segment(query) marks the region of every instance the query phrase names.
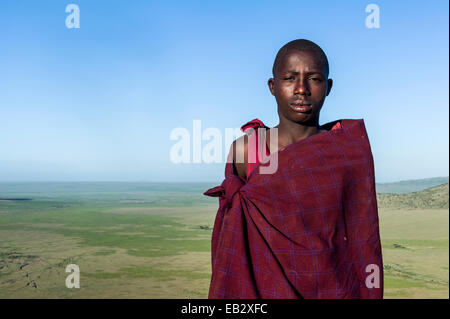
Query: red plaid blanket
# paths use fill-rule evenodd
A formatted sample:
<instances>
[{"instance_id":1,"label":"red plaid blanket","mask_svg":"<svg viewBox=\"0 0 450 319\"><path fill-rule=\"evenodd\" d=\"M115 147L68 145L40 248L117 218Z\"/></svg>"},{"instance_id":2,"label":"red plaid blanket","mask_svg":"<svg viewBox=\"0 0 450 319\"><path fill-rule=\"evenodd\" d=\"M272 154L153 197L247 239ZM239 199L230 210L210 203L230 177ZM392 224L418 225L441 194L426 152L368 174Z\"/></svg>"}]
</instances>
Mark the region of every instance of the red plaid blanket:
<instances>
[{"instance_id":1,"label":"red plaid blanket","mask_svg":"<svg viewBox=\"0 0 450 319\"><path fill-rule=\"evenodd\" d=\"M344 120L341 128L317 134L290 145L278 152L278 170L272 174L260 174L258 167L246 181L233 174L232 161L226 164L225 179L221 185L208 190L204 195L219 197L219 205L212 236L212 276L208 298L383 298L383 270L377 211L373 159L363 120ZM330 129L336 122L323 125Z\"/></svg>"}]
</instances>

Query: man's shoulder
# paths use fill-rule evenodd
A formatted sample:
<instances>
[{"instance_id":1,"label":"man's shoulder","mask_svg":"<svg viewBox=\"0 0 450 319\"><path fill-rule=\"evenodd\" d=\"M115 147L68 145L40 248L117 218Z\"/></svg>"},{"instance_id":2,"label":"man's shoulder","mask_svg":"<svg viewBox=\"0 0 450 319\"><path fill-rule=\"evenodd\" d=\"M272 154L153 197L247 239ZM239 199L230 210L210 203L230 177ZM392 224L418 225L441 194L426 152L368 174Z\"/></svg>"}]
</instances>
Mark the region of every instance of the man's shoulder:
<instances>
[{"instance_id":1,"label":"man's shoulder","mask_svg":"<svg viewBox=\"0 0 450 319\"><path fill-rule=\"evenodd\" d=\"M244 133L244 135L236 139L232 144L231 150L232 154L233 162L234 167L237 174L238 175L243 178L246 178L247 163L248 145L248 135Z\"/></svg>"},{"instance_id":2,"label":"man's shoulder","mask_svg":"<svg viewBox=\"0 0 450 319\"><path fill-rule=\"evenodd\" d=\"M247 153L248 149L248 136L250 136L246 133L235 140L233 141L232 146L233 153L233 157L234 161L236 159L236 155L242 155ZM246 157L243 158L246 159Z\"/></svg>"}]
</instances>

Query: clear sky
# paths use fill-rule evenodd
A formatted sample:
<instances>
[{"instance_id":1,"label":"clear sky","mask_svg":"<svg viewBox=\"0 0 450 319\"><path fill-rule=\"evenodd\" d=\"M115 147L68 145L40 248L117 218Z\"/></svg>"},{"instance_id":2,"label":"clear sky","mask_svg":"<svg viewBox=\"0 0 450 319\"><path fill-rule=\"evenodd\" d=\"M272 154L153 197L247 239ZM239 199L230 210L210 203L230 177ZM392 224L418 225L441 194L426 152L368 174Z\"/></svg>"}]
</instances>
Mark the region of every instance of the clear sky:
<instances>
[{"instance_id":1,"label":"clear sky","mask_svg":"<svg viewBox=\"0 0 450 319\"><path fill-rule=\"evenodd\" d=\"M321 124L341 118L363 118L371 141L377 183L448 175L449 159L449 84L448 1L379 1L239 1L57 0L39 1L7 0L0 4L0 167L0 181L222 181L225 164L173 164L168 154L175 142L168 139L172 130L180 126L192 131L193 120L201 120L202 128L215 127L224 132L225 128L236 128L257 117L270 127L279 124L275 101L266 85L277 50L288 41L299 38L311 39L323 48L330 62L330 77L334 79L334 86L324 105L321 115ZM80 29L67 29L65 7L71 3L78 4L80 9ZM366 28L366 5L376 3L380 9L380 29Z\"/></svg>"}]
</instances>

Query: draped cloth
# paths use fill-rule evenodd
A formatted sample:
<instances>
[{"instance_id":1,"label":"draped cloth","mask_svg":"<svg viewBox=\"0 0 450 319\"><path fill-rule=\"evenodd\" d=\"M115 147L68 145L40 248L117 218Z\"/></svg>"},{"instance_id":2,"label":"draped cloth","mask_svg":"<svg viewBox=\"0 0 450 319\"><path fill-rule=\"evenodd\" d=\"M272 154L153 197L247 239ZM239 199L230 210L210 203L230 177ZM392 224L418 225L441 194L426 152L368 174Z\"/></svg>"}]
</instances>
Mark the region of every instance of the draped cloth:
<instances>
[{"instance_id":1,"label":"draped cloth","mask_svg":"<svg viewBox=\"0 0 450 319\"><path fill-rule=\"evenodd\" d=\"M383 271L373 161L370 145L363 120L344 119L323 125L328 130L291 144L278 152L278 168L274 174L262 174L257 166L246 180L234 174L230 154L225 169L225 178L221 185L207 190L205 195L219 198L219 206L214 225L211 244L212 274L208 298L230 298L235 299L272 298L383 298ZM334 131L329 129L339 122L343 125Z\"/></svg>"}]
</instances>

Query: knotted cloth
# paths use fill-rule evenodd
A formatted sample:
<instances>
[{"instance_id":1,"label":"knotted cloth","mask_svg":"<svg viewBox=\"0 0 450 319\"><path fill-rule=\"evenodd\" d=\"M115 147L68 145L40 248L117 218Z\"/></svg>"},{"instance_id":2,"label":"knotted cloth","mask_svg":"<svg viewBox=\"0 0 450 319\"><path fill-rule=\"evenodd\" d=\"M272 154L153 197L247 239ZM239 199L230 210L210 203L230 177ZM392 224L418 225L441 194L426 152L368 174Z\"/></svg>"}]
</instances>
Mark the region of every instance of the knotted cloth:
<instances>
[{"instance_id":1,"label":"knotted cloth","mask_svg":"<svg viewBox=\"0 0 450 319\"><path fill-rule=\"evenodd\" d=\"M363 120L344 119L339 121L342 125L339 129L329 130L338 120L324 125L328 130L291 144L278 152L278 168L274 174L261 174L257 166L246 180L233 173L233 164L229 157L225 170L225 178L221 185L210 189L203 194L219 198L219 206L214 225L211 244L212 274L209 292L209 298L362 298L383 298L383 270L376 196L373 159L370 145Z\"/></svg>"}]
</instances>

